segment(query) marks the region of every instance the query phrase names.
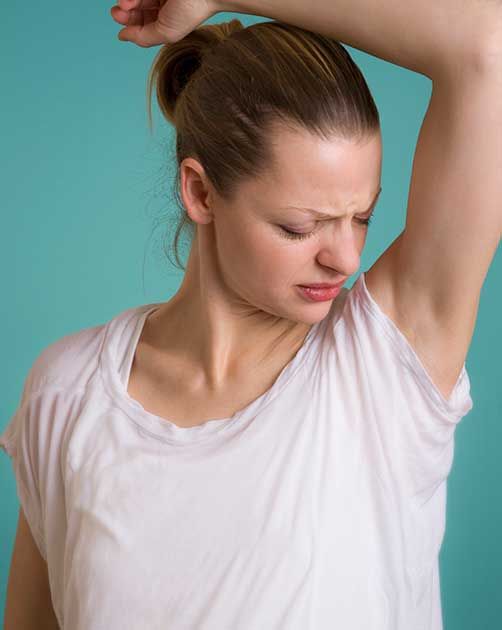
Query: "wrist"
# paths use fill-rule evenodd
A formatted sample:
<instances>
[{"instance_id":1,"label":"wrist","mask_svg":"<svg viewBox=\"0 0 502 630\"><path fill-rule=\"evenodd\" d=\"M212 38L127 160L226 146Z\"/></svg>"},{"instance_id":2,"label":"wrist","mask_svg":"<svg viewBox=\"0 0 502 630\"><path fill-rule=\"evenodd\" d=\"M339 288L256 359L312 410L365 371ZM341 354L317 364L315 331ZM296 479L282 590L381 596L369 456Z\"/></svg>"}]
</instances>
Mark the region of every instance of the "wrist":
<instances>
[{"instance_id":1,"label":"wrist","mask_svg":"<svg viewBox=\"0 0 502 630\"><path fill-rule=\"evenodd\" d=\"M210 0L217 12L233 12L254 15L266 15L266 13L261 13L262 9L266 11L266 3L263 3L258 0Z\"/></svg>"}]
</instances>

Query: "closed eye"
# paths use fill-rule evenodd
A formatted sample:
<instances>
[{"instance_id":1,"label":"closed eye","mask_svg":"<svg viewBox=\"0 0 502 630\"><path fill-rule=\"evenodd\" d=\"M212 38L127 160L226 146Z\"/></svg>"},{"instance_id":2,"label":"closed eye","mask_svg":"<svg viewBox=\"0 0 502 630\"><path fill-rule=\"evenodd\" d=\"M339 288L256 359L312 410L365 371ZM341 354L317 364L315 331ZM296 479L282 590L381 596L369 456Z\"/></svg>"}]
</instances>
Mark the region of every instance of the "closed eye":
<instances>
[{"instance_id":1,"label":"closed eye","mask_svg":"<svg viewBox=\"0 0 502 630\"><path fill-rule=\"evenodd\" d=\"M290 230L284 226L280 225L279 227L283 233L286 238L297 239L301 240L309 237L313 234L315 230L308 232L297 232ZM356 221L365 226L369 226L374 216L374 211L368 218L364 219L356 219Z\"/></svg>"}]
</instances>

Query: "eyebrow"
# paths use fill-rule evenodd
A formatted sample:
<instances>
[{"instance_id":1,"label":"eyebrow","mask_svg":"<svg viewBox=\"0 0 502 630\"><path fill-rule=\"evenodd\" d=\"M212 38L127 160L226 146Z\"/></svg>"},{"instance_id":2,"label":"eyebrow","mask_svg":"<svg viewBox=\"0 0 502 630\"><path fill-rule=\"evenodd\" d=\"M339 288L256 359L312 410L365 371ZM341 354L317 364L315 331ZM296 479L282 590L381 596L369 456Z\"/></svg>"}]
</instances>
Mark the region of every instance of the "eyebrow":
<instances>
[{"instance_id":1,"label":"eyebrow","mask_svg":"<svg viewBox=\"0 0 502 630\"><path fill-rule=\"evenodd\" d=\"M319 211L312 208L294 206L293 205L282 207L285 209L289 209L289 208L298 210L303 211L316 216L320 218L327 219L339 218L338 216L324 213ZM367 210L363 211L363 214L372 210L378 200L383 187L380 187L374 199Z\"/></svg>"}]
</instances>

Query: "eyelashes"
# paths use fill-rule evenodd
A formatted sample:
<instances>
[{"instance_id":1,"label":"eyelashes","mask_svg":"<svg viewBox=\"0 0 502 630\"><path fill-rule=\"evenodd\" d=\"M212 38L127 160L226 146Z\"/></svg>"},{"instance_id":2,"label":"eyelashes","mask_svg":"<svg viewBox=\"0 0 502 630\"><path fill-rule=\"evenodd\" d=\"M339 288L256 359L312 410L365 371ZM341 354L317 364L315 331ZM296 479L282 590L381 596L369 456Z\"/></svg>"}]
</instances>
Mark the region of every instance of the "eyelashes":
<instances>
[{"instance_id":1,"label":"eyelashes","mask_svg":"<svg viewBox=\"0 0 502 630\"><path fill-rule=\"evenodd\" d=\"M305 233L295 232L288 229L283 226L278 226L281 230L284 237L295 240L301 240L305 239L309 237L313 234L315 230ZM369 226L373 218L374 212L371 216L366 219L356 219L359 223L365 226Z\"/></svg>"},{"instance_id":2,"label":"eyelashes","mask_svg":"<svg viewBox=\"0 0 502 630\"><path fill-rule=\"evenodd\" d=\"M279 226L282 232L285 237L290 239L299 240L307 238L312 234L312 232L306 233L299 233L291 231L287 229L282 226Z\"/></svg>"}]
</instances>

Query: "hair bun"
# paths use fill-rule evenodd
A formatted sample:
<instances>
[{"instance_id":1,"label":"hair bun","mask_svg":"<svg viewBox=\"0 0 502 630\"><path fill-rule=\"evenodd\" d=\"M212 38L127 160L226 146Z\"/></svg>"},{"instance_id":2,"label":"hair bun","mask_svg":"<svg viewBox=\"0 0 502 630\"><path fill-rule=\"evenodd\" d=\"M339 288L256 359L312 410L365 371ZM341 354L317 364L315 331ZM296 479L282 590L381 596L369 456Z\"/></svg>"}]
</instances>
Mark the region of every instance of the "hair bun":
<instances>
[{"instance_id":1,"label":"hair bun","mask_svg":"<svg viewBox=\"0 0 502 630\"><path fill-rule=\"evenodd\" d=\"M201 65L205 56L214 51L235 32L245 28L239 20L235 18L227 22L200 26L175 43L170 43L163 46L155 58L148 77L148 84L147 93L151 95L151 86L155 82L157 99L161 110L166 118L174 124L174 113L178 97Z\"/></svg>"}]
</instances>

